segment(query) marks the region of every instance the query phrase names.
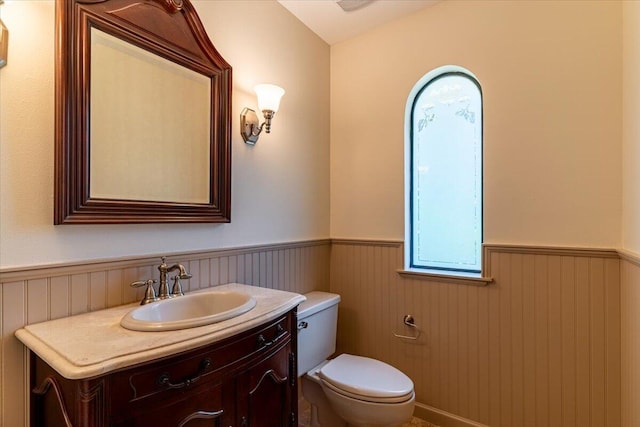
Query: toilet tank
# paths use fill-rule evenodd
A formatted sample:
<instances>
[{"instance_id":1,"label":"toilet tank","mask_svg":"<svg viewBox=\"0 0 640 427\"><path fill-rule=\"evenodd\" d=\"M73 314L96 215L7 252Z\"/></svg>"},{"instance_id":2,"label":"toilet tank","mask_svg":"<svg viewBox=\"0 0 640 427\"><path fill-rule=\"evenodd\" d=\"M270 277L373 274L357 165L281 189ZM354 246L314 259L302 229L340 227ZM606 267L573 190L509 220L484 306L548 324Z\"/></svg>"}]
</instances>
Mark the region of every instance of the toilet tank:
<instances>
[{"instance_id":1,"label":"toilet tank","mask_svg":"<svg viewBox=\"0 0 640 427\"><path fill-rule=\"evenodd\" d=\"M298 306L298 342L297 346L298 370L298 376L301 376L325 360L335 352L338 311L339 295L331 293L314 291L305 295L306 300Z\"/></svg>"}]
</instances>

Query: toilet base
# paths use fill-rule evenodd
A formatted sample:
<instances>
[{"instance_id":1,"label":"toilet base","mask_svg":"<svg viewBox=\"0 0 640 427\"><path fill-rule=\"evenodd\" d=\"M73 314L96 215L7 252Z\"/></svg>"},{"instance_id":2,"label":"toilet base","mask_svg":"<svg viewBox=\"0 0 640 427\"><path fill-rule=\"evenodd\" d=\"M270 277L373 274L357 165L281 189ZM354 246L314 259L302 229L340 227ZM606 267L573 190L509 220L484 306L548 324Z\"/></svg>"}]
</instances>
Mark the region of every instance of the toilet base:
<instances>
[{"instance_id":1,"label":"toilet base","mask_svg":"<svg viewBox=\"0 0 640 427\"><path fill-rule=\"evenodd\" d=\"M353 427L397 427L410 420L413 413L415 402L415 394L411 393L411 398L405 402L389 404L367 402L363 402L341 394L336 393L336 391L326 386L323 382L321 386L329 403L332 407L333 411L342 419L347 421L348 426Z\"/></svg>"},{"instance_id":2,"label":"toilet base","mask_svg":"<svg viewBox=\"0 0 640 427\"><path fill-rule=\"evenodd\" d=\"M332 408L330 403L321 387L319 378L313 377L314 373L309 373L301 377L302 394L305 399L311 406L310 423L310 427L348 427L346 422L335 413Z\"/></svg>"},{"instance_id":3,"label":"toilet base","mask_svg":"<svg viewBox=\"0 0 640 427\"><path fill-rule=\"evenodd\" d=\"M348 423L336 413L333 407L321 385L321 381L315 370L301 377L301 382L302 394L304 398L311 406L310 423L310 427L398 427L399 423L389 424L358 424L354 425ZM411 413L413 408L413 400L411 401Z\"/></svg>"}]
</instances>

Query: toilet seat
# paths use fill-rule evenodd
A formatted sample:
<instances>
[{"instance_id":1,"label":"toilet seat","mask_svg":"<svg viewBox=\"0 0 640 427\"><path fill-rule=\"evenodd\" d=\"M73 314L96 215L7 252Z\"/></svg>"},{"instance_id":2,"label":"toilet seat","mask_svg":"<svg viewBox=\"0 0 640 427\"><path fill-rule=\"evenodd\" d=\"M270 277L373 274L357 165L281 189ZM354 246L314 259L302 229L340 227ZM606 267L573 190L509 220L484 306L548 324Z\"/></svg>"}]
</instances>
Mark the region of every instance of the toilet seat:
<instances>
[{"instance_id":1,"label":"toilet seat","mask_svg":"<svg viewBox=\"0 0 640 427\"><path fill-rule=\"evenodd\" d=\"M397 369L381 361L365 357L343 354L325 364L317 373L325 386L340 394L354 399L378 403L403 403L414 397L413 383L410 378Z\"/></svg>"},{"instance_id":2,"label":"toilet seat","mask_svg":"<svg viewBox=\"0 0 640 427\"><path fill-rule=\"evenodd\" d=\"M395 397L391 397L385 398L360 395L343 390L336 387L327 381L322 380L322 386L326 388L331 390L337 394L343 396L356 400L364 402L386 404L394 404L403 403L410 400L414 397L414 392L411 392L406 395Z\"/></svg>"}]
</instances>

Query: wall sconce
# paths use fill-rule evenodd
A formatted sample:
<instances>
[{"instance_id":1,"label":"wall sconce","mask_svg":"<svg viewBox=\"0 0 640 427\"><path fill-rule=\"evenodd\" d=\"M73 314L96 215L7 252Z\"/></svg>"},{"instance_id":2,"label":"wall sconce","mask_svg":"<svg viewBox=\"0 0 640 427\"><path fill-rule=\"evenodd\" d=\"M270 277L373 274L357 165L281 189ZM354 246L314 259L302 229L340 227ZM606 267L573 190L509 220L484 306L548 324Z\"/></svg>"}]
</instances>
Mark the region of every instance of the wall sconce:
<instances>
[{"instance_id":1,"label":"wall sconce","mask_svg":"<svg viewBox=\"0 0 640 427\"><path fill-rule=\"evenodd\" d=\"M8 48L8 30L2 21L0 19L0 69L7 64ZM0 0L0 5L4 4L4 0Z\"/></svg>"},{"instance_id":2,"label":"wall sconce","mask_svg":"<svg viewBox=\"0 0 640 427\"><path fill-rule=\"evenodd\" d=\"M259 125L259 120L257 115L254 110L248 108L244 108L241 113L241 132L244 142L251 145L255 145L264 127L266 133L270 133L271 122L276 112L278 111L281 98L285 92L281 87L270 84L258 84L254 89L258 98L258 105L264 116L265 122Z\"/></svg>"}]
</instances>

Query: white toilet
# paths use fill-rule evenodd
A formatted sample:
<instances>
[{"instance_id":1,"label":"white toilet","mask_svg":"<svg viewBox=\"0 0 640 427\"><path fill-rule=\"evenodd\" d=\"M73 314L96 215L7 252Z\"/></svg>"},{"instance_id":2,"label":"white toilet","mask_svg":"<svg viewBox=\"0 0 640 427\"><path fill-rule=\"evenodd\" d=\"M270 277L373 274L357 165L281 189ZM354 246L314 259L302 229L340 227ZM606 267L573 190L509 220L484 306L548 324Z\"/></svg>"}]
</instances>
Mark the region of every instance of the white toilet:
<instances>
[{"instance_id":1,"label":"white toilet","mask_svg":"<svg viewBox=\"0 0 640 427\"><path fill-rule=\"evenodd\" d=\"M410 378L397 369L383 362L374 359L346 354L341 355L331 360L326 360L335 350L339 295L323 292L312 292L305 295L307 300L298 306L298 374L301 378L303 397L311 404L311 427L396 427L410 419L414 411L415 396L413 383Z\"/></svg>"}]
</instances>

